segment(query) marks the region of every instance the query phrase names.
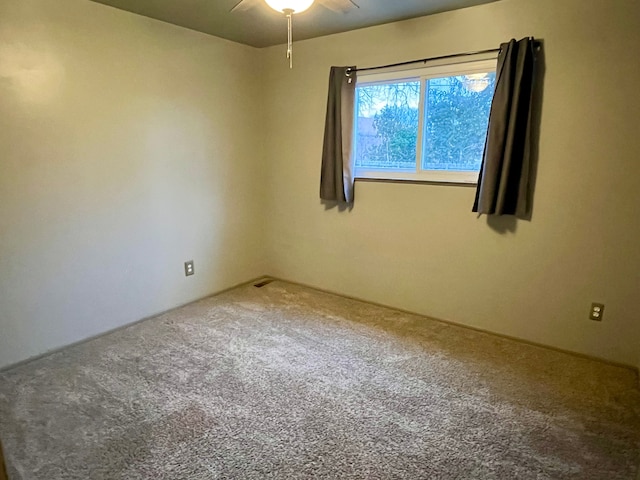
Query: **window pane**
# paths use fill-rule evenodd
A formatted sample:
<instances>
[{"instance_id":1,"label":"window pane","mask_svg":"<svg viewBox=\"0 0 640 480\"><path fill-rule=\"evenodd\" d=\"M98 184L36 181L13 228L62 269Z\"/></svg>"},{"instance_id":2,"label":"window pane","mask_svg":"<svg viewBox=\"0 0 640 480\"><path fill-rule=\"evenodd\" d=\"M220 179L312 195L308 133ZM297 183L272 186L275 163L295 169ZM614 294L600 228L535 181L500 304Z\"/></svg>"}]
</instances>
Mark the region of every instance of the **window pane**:
<instances>
[{"instance_id":1,"label":"window pane","mask_svg":"<svg viewBox=\"0 0 640 480\"><path fill-rule=\"evenodd\" d=\"M426 170L476 171L480 168L488 123L489 114L495 83L495 72L482 73L431 79L427 81L426 92L425 119L422 168Z\"/></svg>"},{"instance_id":2,"label":"window pane","mask_svg":"<svg viewBox=\"0 0 640 480\"><path fill-rule=\"evenodd\" d=\"M356 126L355 167L373 170L416 171L416 154L418 131L418 119L420 92L420 80L413 80L394 83L359 86L356 91L357 111Z\"/></svg>"}]
</instances>

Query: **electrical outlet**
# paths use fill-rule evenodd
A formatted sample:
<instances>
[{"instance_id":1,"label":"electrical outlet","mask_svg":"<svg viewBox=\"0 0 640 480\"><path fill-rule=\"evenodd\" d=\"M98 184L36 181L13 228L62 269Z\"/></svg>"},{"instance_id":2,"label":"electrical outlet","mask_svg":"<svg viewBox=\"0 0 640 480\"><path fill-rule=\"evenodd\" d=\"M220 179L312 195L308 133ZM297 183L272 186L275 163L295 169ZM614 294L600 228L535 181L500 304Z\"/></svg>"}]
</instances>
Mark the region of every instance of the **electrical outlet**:
<instances>
[{"instance_id":1,"label":"electrical outlet","mask_svg":"<svg viewBox=\"0 0 640 480\"><path fill-rule=\"evenodd\" d=\"M592 303L591 306L590 314L589 318L592 320L597 321L602 321L602 319L604 311L604 304L596 303Z\"/></svg>"},{"instance_id":2,"label":"electrical outlet","mask_svg":"<svg viewBox=\"0 0 640 480\"><path fill-rule=\"evenodd\" d=\"M184 263L185 275L186 276L194 275L195 272L194 267L194 262L195 261L191 260Z\"/></svg>"}]
</instances>

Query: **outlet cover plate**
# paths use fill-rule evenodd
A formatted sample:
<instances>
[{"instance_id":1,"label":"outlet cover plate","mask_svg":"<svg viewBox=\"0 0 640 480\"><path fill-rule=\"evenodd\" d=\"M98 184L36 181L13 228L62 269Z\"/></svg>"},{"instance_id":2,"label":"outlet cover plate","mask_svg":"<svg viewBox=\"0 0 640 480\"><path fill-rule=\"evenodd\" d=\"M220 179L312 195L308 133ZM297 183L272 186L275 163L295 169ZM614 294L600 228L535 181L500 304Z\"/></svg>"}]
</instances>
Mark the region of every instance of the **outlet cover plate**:
<instances>
[{"instance_id":1,"label":"outlet cover plate","mask_svg":"<svg viewBox=\"0 0 640 480\"><path fill-rule=\"evenodd\" d=\"M591 306L590 314L589 318L592 320L597 321L602 321L605 306L603 305L605 304L597 303L592 303Z\"/></svg>"},{"instance_id":2,"label":"outlet cover plate","mask_svg":"<svg viewBox=\"0 0 640 480\"><path fill-rule=\"evenodd\" d=\"M189 276L194 275L195 272L194 267L194 262L195 261L191 260L184 263L185 276Z\"/></svg>"}]
</instances>

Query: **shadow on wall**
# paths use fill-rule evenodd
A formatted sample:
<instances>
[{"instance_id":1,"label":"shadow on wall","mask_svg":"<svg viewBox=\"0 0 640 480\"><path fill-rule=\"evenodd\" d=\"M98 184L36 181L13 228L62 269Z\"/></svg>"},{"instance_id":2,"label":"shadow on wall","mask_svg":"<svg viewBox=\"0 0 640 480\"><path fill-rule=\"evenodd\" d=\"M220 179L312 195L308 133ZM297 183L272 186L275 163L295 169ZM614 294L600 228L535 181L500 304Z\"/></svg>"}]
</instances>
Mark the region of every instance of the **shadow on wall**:
<instances>
[{"instance_id":1,"label":"shadow on wall","mask_svg":"<svg viewBox=\"0 0 640 480\"><path fill-rule=\"evenodd\" d=\"M351 211L353 208L353 203L349 204L344 203L336 201L330 201L322 199L321 200L321 204L325 207L325 211L330 210L336 208L341 212L346 211Z\"/></svg>"},{"instance_id":2,"label":"shadow on wall","mask_svg":"<svg viewBox=\"0 0 640 480\"><path fill-rule=\"evenodd\" d=\"M488 215L486 219L487 224L491 229L500 234L514 233L517 229L518 218L514 216L508 215L502 216Z\"/></svg>"}]
</instances>

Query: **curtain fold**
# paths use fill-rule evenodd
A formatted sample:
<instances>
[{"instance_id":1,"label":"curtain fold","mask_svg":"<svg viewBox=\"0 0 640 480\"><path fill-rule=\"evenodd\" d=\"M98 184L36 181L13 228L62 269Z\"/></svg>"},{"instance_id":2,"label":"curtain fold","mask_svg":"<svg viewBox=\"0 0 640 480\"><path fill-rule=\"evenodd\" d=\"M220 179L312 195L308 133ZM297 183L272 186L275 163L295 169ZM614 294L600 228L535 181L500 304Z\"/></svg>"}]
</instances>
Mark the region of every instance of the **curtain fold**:
<instances>
[{"instance_id":1,"label":"curtain fold","mask_svg":"<svg viewBox=\"0 0 640 480\"><path fill-rule=\"evenodd\" d=\"M330 73L322 158L322 164L320 190L320 198L327 201L350 204L354 201L354 186L352 148L353 141L356 71L351 72L349 76L346 75L348 68L355 69L355 67L337 67L333 66Z\"/></svg>"},{"instance_id":2,"label":"curtain fold","mask_svg":"<svg viewBox=\"0 0 640 480\"><path fill-rule=\"evenodd\" d=\"M533 38L526 38L519 41L513 39L509 42L502 44L498 59L496 85L491 109L484 153L472 212L491 215L515 215L520 218L526 218L529 212L529 185L531 154L531 112L535 72L535 42Z\"/></svg>"}]
</instances>

